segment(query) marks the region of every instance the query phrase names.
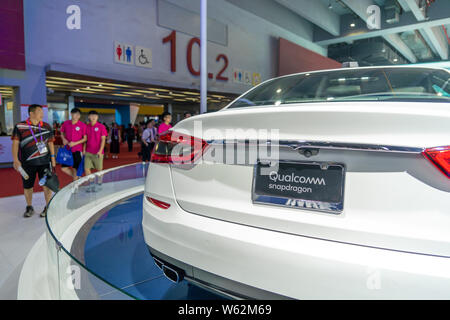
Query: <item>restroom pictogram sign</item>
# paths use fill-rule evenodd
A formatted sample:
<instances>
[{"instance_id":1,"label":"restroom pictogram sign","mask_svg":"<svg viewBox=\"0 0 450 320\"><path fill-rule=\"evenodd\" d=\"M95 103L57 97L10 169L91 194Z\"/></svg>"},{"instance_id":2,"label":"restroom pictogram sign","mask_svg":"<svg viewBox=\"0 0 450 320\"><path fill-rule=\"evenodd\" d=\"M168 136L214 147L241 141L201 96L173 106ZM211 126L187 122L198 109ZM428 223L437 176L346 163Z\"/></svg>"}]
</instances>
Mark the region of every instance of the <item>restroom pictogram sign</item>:
<instances>
[{"instance_id":1,"label":"restroom pictogram sign","mask_svg":"<svg viewBox=\"0 0 450 320\"><path fill-rule=\"evenodd\" d=\"M133 45L126 44L121 42L115 41L114 44L114 61L117 63L132 65L134 65L135 61L135 49Z\"/></svg>"}]
</instances>

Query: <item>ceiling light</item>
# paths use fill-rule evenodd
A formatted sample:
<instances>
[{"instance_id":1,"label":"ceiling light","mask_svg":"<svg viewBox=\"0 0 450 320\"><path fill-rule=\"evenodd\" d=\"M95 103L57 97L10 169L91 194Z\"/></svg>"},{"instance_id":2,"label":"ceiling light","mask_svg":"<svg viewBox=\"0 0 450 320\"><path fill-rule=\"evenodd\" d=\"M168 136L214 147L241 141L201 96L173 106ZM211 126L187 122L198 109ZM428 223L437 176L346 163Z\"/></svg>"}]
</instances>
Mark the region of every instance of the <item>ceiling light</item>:
<instances>
[{"instance_id":1,"label":"ceiling light","mask_svg":"<svg viewBox=\"0 0 450 320\"><path fill-rule=\"evenodd\" d=\"M93 94L93 92L91 91L79 90L76 92L82 93Z\"/></svg>"},{"instance_id":2,"label":"ceiling light","mask_svg":"<svg viewBox=\"0 0 450 320\"><path fill-rule=\"evenodd\" d=\"M353 21L350 25L351 28L354 28L356 25Z\"/></svg>"},{"instance_id":3,"label":"ceiling light","mask_svg":"<svg viewBox=\"0 0 450 320\"><path fill-rule=\"evenodd\" d=\"M133 90L136 92L143 93L154 94L155 92L154 91L142 90Z\"/></svg>"},{"instance_id":4,"label":"ceiling light","mask_svg":"<svg viewBox=\"0 0 450 320\"><path fill-rule=\"evenodd\" d=\"M58 84L71 85L71 84L66 82L54 81L46 80L46 83L49 84L49 83L52 84Z\"/></svg>"},{"instance_id":5,"label":"ceiling light","mask_svg":"<svg viewBox=\"0 0 450 320\"><path fill-rule=\"evenodd\" d=\"M115 96L130 97L130 95L124 94L111 94Z\"/></svg>"},{"instance_id":6,"label":"ceiling light","mask_svg":"<svg viewBox=\"0 0 450 320\"><path fill-rule=\"evenodd\" d=\"M93 82L91 81L82 80L66 78L56 77L47 77L47 79L54 80L59 80L71 82L90 83L89 84Z\"/></svg>"},{"instance_id":7,"label":"ceiling light","mask_svg":"<svg viewBox=\"0 0 450 320\"><path fill-rule=\"evenodd\" d=\"M196 96L200 94L196 92L182 92L182 93L190 95L196 95Z\"/></svg>"},{"instance_id":8,"label":"ceiling light","mask_svg":"<svg viewBox=\"0 0 450 320\"><path fill-rule=\"evenodd\" d=\"M170 99L174 97L162 95L158 95L158 97L163 98L167 98Z\"/></svg>"},{"instance_id":9,"label":"ceiling light","mask_svg":"<svg viewBox=\"0 0 450 320\"><path fill-rule=\"evenodd\" d=\"M150 88L150 90L159 91L165 92L169 92L171 90L166 89L154 88Z\"/></svg>"},{"instance_id":10,"label":"ceiling light","mask_svg":"<svg viewBox=\"0 0 450 320\"><path fill-rule=\"evenodd\" d=\"M91 91L98 92L106 92L102 89L97 89L87 88L84 90L89 90L89 92L93 92Z\"/></svg>"},{"instance_id":11,"label":"ceiling light","mask_svg":"<svg viewBox=\"0 0 450 320\"><path fill-rule=\"evenodd\" d=\"M394 58L393 61L396 62L399 60L396 58Z\"/></svg>"},{"instance_id":12,"label":"ceiling light","mask_svg":"<svg viewBox=\"0 0 450 320\"><path fill-rule=\"evenodd\" d=\"M71 82L85 83L91 85L96 85L100 84L100 83L96 81L86 80L73 79L69 78L55 77L47 77L47 80L60 80L64 81ZM101 84L105 85L117 87L121 87L132 88L132 86L128 85L112 83L108 83L104 82Z\"/></svg>"},{"instance_id":13,"label":"ceiling light","mask_svg":"<svg viewBox=\"0 0 450 320\"><path fill-rule=\"evenodd\" d=\"M136 95L141 96L142 94L141 93L131 92L122 92L122 93L130 95Z\"/></svg>"}]
</instances>

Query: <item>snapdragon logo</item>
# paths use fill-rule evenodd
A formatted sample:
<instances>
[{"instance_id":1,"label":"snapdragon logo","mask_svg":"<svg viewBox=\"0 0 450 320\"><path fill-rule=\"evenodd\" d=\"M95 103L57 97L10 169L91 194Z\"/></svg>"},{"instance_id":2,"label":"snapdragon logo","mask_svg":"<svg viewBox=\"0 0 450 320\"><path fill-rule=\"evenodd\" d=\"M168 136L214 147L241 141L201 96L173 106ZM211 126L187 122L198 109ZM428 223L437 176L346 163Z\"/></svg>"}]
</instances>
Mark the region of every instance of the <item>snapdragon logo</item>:
<instances>
[{"instance_id":1,"label":"snapdragon logo","mask_svg":"<svg viewBox=\"0 0 450 320\"><path fill-rule=\"evenodd\" d=\"M308 177L295 175L294 173L290 174L285 174L283 175L278 173L274 171L272 171L269 175L270 180L274 182L292 182L304 184L324 185L325 187L326 183L324 178L322 178Z\"/></svg>"}]
</instances>

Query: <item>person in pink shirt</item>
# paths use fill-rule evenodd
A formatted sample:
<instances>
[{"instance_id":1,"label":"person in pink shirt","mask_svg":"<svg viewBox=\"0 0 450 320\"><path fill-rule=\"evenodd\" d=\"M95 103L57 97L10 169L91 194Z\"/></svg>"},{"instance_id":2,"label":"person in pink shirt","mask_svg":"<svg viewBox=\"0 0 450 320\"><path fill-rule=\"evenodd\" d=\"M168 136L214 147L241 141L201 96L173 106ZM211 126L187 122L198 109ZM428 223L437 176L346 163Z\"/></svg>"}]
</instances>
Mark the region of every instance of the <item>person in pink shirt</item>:
<instances>
[{"instance_id":1,"label":"person in pink shirt","mask_svg":"<svg viewBox=\"0 0 450 320\"><path fill-rule=\"evenodd\" d=\"M167 131L172 128L172 125L170 124L172 120L172 117L170 113L168 112L164 112L162 116L162 123L159 125L158 130L158 135L160 135L166 131Z\"/></svg>"},{"instance_id":2,"label":"person in pink shirt","mask_svg":"<svg viewBox=\"0 0 450 320\"><path fill-rule=\"evenodd\" d=\"M87 141L86 130L86 124L80 121L81 111L77 108L71 109L71 115L72 119L64 122L61 128L61 136L63 143L65 147L69 147L73 155L74 163L72 167L62 165L62 171L66 174L72 177L74 181L78 179L77 174L77 170L82 160L83 144Z\"/></svg>"},{"instance_id":3,"label":"person in pink shirt","mask_svg":"<svg viewBox=\"0 0 450 320\"><path fill-rule=\"evenodd\" d=\"M108 133L104 125L99 122L98 121L99 116L96 110L91 110L88 115L89 123L86 130L87 137L87 141L84 146L85 160L84 167L86 175L90 175L92 169L103 171L103 166L104 152L106 140ZM95 185L92 184L87 190L91 192L95 192ZM100 176L97 182L99 186L102 184L102 177Z\"/></svg>"}]
</instances>

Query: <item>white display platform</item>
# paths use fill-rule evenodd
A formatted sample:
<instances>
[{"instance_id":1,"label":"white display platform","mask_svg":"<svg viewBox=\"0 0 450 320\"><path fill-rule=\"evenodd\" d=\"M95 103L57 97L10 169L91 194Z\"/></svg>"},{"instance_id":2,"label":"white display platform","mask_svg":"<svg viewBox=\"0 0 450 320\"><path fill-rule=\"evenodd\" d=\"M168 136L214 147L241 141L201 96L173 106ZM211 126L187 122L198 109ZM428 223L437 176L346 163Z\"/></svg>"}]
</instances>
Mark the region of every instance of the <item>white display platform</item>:
<instances>
[{"instance_id":1,"label":"white display platform","mask_svg":"<svg viewBox=\"0 0 450 320\"><path fill-rule=\"evenodd\" d=\"M64 299L79 299L74 289L67 287L62 288L58 286L58 279L63 279L61 275L55 274L55 266L49 266L49 247L46 233L44 233L35 244L29 253L23 265L19 281L17 298L20 300L40 300L59 299L63 296ZM120 186L122 190L116 191L115 182L104 183L102 187L102 197L96 199L95 203L88 203L73 210L67 216L50 226L53 228L64 228L62 233L58 240L69 251L78 232L90 218L103 209L128 197L142 193L144 190L144 184L136 186L136 179L120 180ZM87 181L90 177L84 177L75 184L64 188L64 194L58 196L59 201L69 200L72 194L74 186L80 185ZM70 267L71 258L62 250L58 253L64 255L64 259L59 259L59 267L60 273ZM103 171L103 174L118 169L118 168ZM79 188L78 193L86 192ZM75 221L72 217L76 217Z\"/></svg>"}]
</instances>

